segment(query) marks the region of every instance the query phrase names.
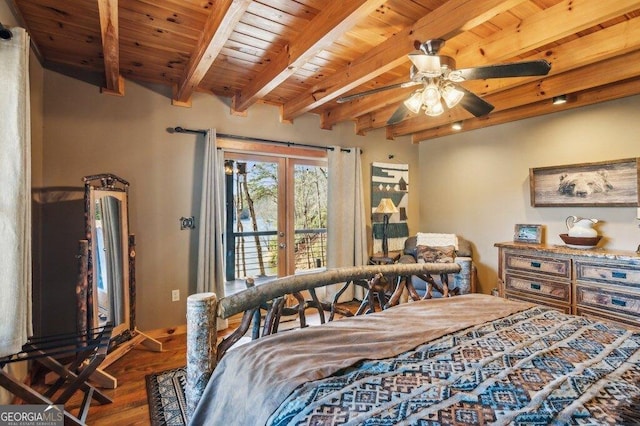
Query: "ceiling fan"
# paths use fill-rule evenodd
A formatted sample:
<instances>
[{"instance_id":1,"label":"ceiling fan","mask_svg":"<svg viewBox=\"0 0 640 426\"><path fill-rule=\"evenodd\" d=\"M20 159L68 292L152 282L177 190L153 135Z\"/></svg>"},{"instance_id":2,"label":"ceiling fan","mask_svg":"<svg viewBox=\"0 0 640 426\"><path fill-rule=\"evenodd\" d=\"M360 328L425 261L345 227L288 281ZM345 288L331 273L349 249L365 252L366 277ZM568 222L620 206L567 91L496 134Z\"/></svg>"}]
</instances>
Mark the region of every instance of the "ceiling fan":
<instances>
[{"instance_id":1,"label":"ceiling fan","mask_svg":"<svg viewBox=\"0 0 640 426\"><path fill-rule=\"evenodd\" d=\"M455 70L455 60L448 56L437 54L445 43L444 39L433 39L422 43L416 40L415 45L416 50L408 55L412 63L409 81L382 87L339 98L337 102L342 103L383 91L398 88L421 86L406 99L389 119L386 124L394 124L403 120L410 112L416 114L423 110L427 116L436 116L442 114L446 108L452 108L458 104L477 117L489 114L495 107L457 83L465 81L494 78L537 76L548 75L551 65L545 60L537 60L466 68Z\"/></svg>"}]
</instances>

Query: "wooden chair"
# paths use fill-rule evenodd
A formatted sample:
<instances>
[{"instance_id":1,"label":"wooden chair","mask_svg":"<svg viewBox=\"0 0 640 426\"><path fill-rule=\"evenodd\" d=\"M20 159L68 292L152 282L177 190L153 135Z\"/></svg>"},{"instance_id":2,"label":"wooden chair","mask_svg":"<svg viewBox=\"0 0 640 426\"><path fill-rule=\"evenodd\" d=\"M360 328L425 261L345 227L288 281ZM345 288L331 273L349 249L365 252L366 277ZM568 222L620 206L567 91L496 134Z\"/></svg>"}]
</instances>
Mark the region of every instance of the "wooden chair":
<instances>
[{"instance_id":1,"label":"wooden chair","mask_svg":"<svg viewBox=\"0 0 640 426\"><path fill-rule=\"evenodd\" d=\"M22 347L22 351L16 354L0 358L0 385L25 402L32 404L65 404L79 389L85 393L77 417L64 409L65 424L84 425L91 402L93 398L101 404L111 403L112 399L101 392L88 382L89 378L104 359L108 351L112 328L111 324L82 334L66 334L36 338L32 338ZM23 383L4 370L5 364L33 360L55 373L59 378L42 393L39 392ZM68 365L63 365L58 359L73 357L73 361Z\"/></svg>"}]
</instances>

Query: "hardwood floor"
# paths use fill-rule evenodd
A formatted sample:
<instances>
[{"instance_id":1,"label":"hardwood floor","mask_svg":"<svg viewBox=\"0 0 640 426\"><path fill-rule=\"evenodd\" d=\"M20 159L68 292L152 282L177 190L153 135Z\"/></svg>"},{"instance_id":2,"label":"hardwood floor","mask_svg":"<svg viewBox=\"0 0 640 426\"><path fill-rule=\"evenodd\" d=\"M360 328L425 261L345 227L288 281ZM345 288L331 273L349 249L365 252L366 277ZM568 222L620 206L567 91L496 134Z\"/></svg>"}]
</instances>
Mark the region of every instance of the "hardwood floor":
<instances>
[{"instance_id":1,"label":"hardwood floor","mask_svg":"<svg viewBox=\"0 0 640 426\"><path fill-rule=\"evenodd\" d=\"M109 404L99 405L96 401L91 405L86 423L91 426L108 425L150 425L150 420L145 377L150 374L186 365L186 333L159 339L163 344L163 352L154 352L141 345L137 346L107 367L105 371L118 379L118 385L116 389L101 389L102 392L112 398L113 402ZM78 392L65 408L75 415L81 402L82 393ZM224 337L239 325L241 315L232 317L229 321L229 329L219 332L219 337Z\"/></svg>"},{"instance_id":2,"label":"hardwood floor","mask_svg":"<svg viewBox=\"0 0 640 426\"><path fill-rule=\"evenodd\" d=\"M92 426L107 425L150 425L145 377L150 374L186 365L186 334L180 334L160 339L163 344L163 352L155 352L147 349L141 345L136 346L122 357L107 367L105 371L118 379L118 385L116 389L100 389L114 400L111 404L100 405L95 402L91 405L87 419L87 424ZM224 337L240 324L241 315L237 315L229 319L229 329L219 332L219 337ZM75 415L83 394L79 393L64 407ZM352 302L339 305L353 312L357 310L359 303ZM311 314L307 317L309 324L320 323L316 315Z\"/></svg>"},{"instance_id":3,"label":"hardwood floor","mask_svg":"<svg viewBox=\"0 0 640 426\"><path fill-rule=\"evenodd\" d=\"M104 370L118 379L118 385L116 389L101 390L113 399L113 403L102 405L92 403L87 419L87 425L150 425L145 376L152 373L183 366L186 362L186 334L181 334L162 339L163 347L163 352L152 352L140 344ZM75 414L77 404L81 401L75 399L73 403L66 408Z\"/></svg>"}]
</instances>

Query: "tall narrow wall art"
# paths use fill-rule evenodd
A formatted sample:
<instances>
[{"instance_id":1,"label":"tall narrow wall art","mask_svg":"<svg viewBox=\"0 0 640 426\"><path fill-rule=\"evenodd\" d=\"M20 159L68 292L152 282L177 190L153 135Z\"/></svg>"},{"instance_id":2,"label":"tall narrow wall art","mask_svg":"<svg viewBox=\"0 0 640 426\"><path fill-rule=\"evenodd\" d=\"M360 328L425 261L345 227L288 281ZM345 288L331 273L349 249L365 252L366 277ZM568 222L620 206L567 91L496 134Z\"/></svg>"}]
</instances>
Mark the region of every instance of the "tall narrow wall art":
<instances>
[{"instance_id":1,"label":"tall narrow wall art","mask_svg":"<svg viewBox=\"0 0 640 426\"><path fill-rule=\"evenodd\" d=\"M405 241L409 234L407 222L407 217L409 186L409 168L407 164L373 162L371 172L371 201L373 244L373 253L382 252L383 215L374 213L382 198L390 198L399 212L391 215L389 219L388 238L389 251L402 250Z\"/></svg>"}]
</instances>

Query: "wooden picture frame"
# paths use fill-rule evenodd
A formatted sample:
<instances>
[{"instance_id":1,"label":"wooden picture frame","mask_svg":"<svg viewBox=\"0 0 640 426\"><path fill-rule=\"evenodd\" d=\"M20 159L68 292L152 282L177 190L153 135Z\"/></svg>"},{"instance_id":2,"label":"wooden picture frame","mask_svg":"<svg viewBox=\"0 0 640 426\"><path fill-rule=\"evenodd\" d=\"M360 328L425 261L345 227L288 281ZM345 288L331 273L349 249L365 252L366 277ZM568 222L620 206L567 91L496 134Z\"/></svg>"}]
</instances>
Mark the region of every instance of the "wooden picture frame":
<instances>
[{"instance_id":1,"label":"wooden picture frame","mask_svg":"<svg viewBox=\"0 0 640 426\"><path fill-rule=\"evenodd\" d=\"M564 206L598 206L602 207L639 206L640 202L638 189L640 185L639 164L640 157L617 160L535 168L530 168L530 189L531 205L535 207Z\"/></svg>"},{"instance_id":2,"label":"wooden picture frame","mask_svg":"<svg viewBox=\"0 0 640 426\"><path fill-rule=\"evenodd\" d=\"M516 224L514 230L514 242L524 243L541 244L542 242L542 225L534 224Z\"/></svg>"}]
</instances>

